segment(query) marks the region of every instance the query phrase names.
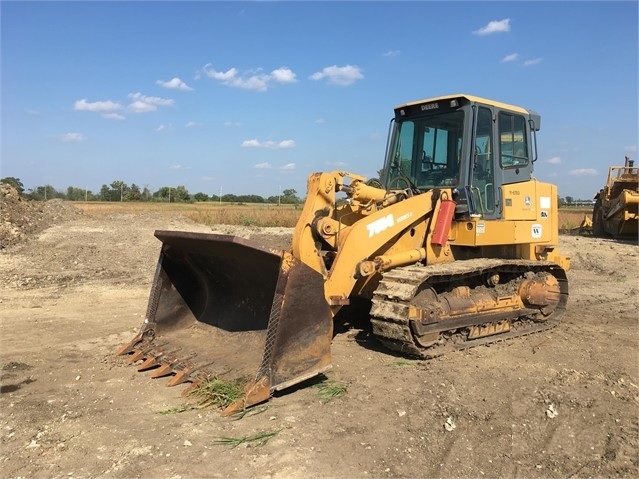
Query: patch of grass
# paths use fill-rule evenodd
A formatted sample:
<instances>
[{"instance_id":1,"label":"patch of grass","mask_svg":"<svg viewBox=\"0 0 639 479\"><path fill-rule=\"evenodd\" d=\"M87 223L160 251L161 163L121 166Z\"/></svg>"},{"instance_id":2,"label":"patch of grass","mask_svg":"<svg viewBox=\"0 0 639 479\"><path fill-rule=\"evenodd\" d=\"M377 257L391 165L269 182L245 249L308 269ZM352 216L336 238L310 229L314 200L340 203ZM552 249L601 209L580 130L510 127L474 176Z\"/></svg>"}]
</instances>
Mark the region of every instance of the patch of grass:
<instances>
[{"instance_id":1,"label":"patch of grass","mask_svg":"<svg viewBox=\"0 0 639 479\"><path fill-rule=\"evenodd\" d=\"M325 402L329 402L342 396L346 394L348 386L346 382L335 380L326 380L316 385L316 388L318 388L318 395L321 401Z\"/></svg>"},{"instance_id":2,"label":"patch of grass","mask_svg":"<svg viewBox=\"0 0 639 479\"><path fill-rule=\"evenodd\" d=\"M169 408L162 410L158 411L159 414L163 415L176 414L184 412L195 409L197 409L198 408L192 405L182 405L184 406L180 406Z\"/></svg>"},{"instance_id":3,"label":"patch of grass","mask_svg":"<svg viewBox=\"0 0 639 479\"><path fill-rule=\"evenodd\" d=\"M212 407L225 408L239 399L244 396L244 386L247 381L242 379L229 381L222 380L218 378L214 378L201 384L190 393L189 397L195 398L198 403L199 407Z\"/></svg>"},{"instance_id":4,"label":"patch of grass","mask_svg":"<svg viewBox=\"0 0 639 479\"><path fill-rule=\"evenodd\" d=\"M394 367L403 367L415 365L416 361L404 360L398 360L390 363L389 362L389 366Z\"/></svg>"},{"instance_id":5,"label":"patch of grass","mask_svg":"<svg viewBox=\"0 0 639 479\"><path fill-rule=\"evenodd\" d=\"M265 445L270 439L278 434L281 430L269 432L263 432L252 436L236 437L223 437L217 438L214 442L214 444L219 445L227 445L234 448L242 444L250 444L256 447L261 447Z\"/></svg>"},{"instance_id":6,"label":"patch of grass","mask_svg":"<svg viewBox=\"0 0 639 479\"><path fill-rule=\"evenodd\" d=\"M245 417L248 417L263 413L268 410L268 404L259 408L255 407L250 408L241 410L234 413L230 415L231 420L235 420L234 421L242 419Z\"/></svg>"}]
</instances>

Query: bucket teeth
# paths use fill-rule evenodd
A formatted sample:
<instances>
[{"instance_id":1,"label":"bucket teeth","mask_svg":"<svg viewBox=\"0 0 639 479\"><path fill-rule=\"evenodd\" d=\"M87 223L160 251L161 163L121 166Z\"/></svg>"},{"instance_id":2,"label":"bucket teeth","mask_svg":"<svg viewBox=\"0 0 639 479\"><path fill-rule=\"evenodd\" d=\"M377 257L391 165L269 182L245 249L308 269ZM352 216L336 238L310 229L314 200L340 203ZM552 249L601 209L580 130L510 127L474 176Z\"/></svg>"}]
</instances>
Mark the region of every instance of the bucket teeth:
<instances>
[{"instance_id":1,"label":"bucket teeth","mask_svg":"<svg viewBox=\"0 0 639 479\"><path fill-rule=\"evenodd\" d=\"M144 333L140 332L128 343L120 347L115 353L115 355L123 355L131 353L134 349L137 344L142 340L143 334Z\"/></svg>"},{"instance_id":2,"label":"bucket teeth","mask_svg":"<svg viewBox=\"0 0 639 479\"><path fill-rule=\"evenodd\" d=\"M171 387L190 381L188 373L184 371L177 371L173 377L167 382L167 387Z\"/></svg>"},{"instance_id":3,"label":"bucket teeth","mask_svg":"<svg viewBox=\"0 0 639 479\"><path fill-rule=\"evenodd\" d=\"M157 357L153 356L150 356L145 359L145 361L136 369L140 372L145 371L154 367L160 364Z\"/></svg>"},{"instance_id":4,"label":"bucket teeth","mask_svg":"<svg viewBox=\"0 0 639 479\"><path fill-rule=\"evenodd\" d=\"M146 355L147 351L141 349L139 350L133 352L133 353L126 361L127 364L132 364L141 359Z\"/></svg>"},{"instance_id":5,"label":"bucket teeth","mask_svg":"<svg viewBox=\"0 0 639 479\"><path fill-rule=\"evenodd\" d=\"M171 365L167 364L162 364L160 367L151 374L151 378L154 379L161 377L166 376L172 373L172 369Z\"/></svg>"}]
</instances>

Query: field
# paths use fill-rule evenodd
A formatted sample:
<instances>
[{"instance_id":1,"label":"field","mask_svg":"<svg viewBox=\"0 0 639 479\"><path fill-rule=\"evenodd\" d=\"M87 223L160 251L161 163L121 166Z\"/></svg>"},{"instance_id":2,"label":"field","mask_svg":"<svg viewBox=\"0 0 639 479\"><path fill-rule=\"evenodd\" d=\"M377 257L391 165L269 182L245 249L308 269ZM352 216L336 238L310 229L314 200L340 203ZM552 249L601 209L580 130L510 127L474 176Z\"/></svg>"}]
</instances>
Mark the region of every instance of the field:
<instances>
[{"instance_id":1,"label":"field","mask_svg":"<svg viewBox=\"0 0 639 479\"><path fill-rule=\"evenodd\" d=\"M201 203L146 203L82 202L76 202L75 206L85 212L95 215L101 215L117 213L124 214L138 214L142 212L153 212L165 215L181 214L197 223L208 225L223 224L230 224L248 226L263 226L294 227L301 211L301 206L264 204L265 205L247 204L220 204L212 202ZM578 228L585 215L592 215L592 208L580 207L572 207L559 209L559 223L561 231L568 232Z\"/></svg>"},{"instance_id":2,"label":"field","mask_svg":"<svg viewBox=\"0 0 639 479\"><path fill-rule=\"evenodd\" d=\"M74 204L77 208L92 215L127 214L154 213L165 215L181 215L198 223L207 225L224 224L247 226L260 226L293 227L298 219L302 206L265 204L261 205L253 204L220 204L212 202L186 203L163 203L159 202L149 203L124 202L120 203L108 202L79 202Z\"/></svg>"},{"instance_id":3,"label":"field","mask_svg":"<svg viewBox=\"0 0 639 479\"><path fill-rule=\"evenodd\" d=\"M19 211L8 230L14 237L0 253L0 363L2 367L0 432L2 477L11 478L387 478L467 478L490 477L534 478L639 477L638 369L639 251L637 244L575 235L560 235L560 251L571 257L569 305L562 323L547 332L422 361L391 354L377 343L366 322L346 320L337 325L332 345L333 367L322 377L280 393L242 418L223 418L214 410L187 407L181 386L165 388L166 379L153 379L112 353L133 337L144 317L160 245L153 233L157 228L242 235L272 247L285 248L293 230L283 221L296 210L239 206L219 209L209 205L106 205L52 202L39 214L40 224L19 219L37 215L17 202L9 205L5 194L1 214ZM265 228L253 222L273 213L283 224ZM340 393L331 399L321 386L337 386Z\"/></svg>"}]
</instances>

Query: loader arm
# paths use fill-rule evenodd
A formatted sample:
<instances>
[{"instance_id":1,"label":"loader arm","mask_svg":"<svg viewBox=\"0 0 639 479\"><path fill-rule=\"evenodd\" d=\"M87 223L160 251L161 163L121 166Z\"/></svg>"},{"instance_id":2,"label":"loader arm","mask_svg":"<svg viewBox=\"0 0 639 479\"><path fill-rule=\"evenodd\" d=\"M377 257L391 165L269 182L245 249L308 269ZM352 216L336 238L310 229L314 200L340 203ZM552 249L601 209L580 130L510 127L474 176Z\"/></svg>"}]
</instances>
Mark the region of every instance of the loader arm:
<instances>
[{"instance_id":1,"label":"loader arm","mask_svg":"<svg viewBox=\"0 0 639 479\"><path fill-rule=\"evenodd\" d=\"M442 198L450 197L451 191L433 190L419 194L408 193L403 190L390 192L367 185L362 177L345 172L336 171L329 173L317 173L309 177L307 199L294 233L292 250L293 256L325 277L324 294L334 316L347 302L358 282L392 267L415 263L429 256L435 261L448 248L430 244L428 240L432 233L431 225L436 221ZM338 207L336 197L337 192L345 192L347 196L346 206ZM352 179L349 185L344 182L346 178ZM325 258L330 253L330 265Z\"/></svg>"}]
</instances>

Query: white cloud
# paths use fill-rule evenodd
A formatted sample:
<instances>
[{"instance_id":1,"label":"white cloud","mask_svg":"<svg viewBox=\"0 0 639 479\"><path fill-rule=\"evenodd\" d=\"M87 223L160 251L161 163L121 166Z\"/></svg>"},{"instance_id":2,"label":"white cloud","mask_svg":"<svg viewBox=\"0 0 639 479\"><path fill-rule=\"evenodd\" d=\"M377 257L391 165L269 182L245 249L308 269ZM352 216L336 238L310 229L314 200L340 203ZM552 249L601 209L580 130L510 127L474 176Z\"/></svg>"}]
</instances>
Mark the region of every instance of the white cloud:
<instances>
[{"instance_id":1,"label":"white cloud","mask_svg":"<svg viewBox=\"0 0 639 479\"><path fill-rule=\"evenodd\" d=\"M506 55L506 56L502 58L501 62L511 62L515 61L519 58L519 54L517 53L511 53L513 54Z\"/></svg>"},{"instance_id":2,"label":"white cloud","mask_svg":"<svg viewBox=\"0 0 639 479\"><path fill-rule=\"evenodd\" d=\"M274 70L269 74L264 73L259 69L242 74L235 68L231 68L224 72L219 72L213 69L210 63L203 66L203 71L208 77L218 81L227 86L250 90L265 91L270 87L272 83L292 83L296 82L296 75L293 71L286 67L282 67Z\"/></svg>"},{"instance_id":3,"label":"white cloud","mask_svg":"<svg viewBox=\"0 0 639 479\"><path fill-rule=\"evenodd\" d=\"M383 52L382 55L384 57L395 57L400 55L400 51L398 50L388 50L390 51Z\"/></svg>"},{"instance_id":4,"label":"white cloud","mask_svg":"<svg viewBox=\"0 0 639 479\"><path fill-rule=\"evenodd\" d=\"M139 93L132 93L127 96L132 99L137 101L141 101L145 103L160 106L174 106L174 100L170 99L166 99L158 97L149 97L138 92Z\"/></svg>"},{"instance_id":5,"label":"white cloud","mask_svg":"<svg viewBox=\"0 0 639 479\"><path fill-rule=\"evenodd\" d=\"M157 106L173 106L175 102L171 99L166 99L158 97L149 97L138 92L129 94L128 97L133 100L131 104L129 104L128 108L135 113L143 113L157 110Z\"/></svg>"},{"instance_id":6,"label":"white cloud","mask_svg":"<svg viewBox=\"0 0 639 479\"><path fill-rule=\"evenodd\" d=\"M103 118L111 120L125 120L125 117L122 115L118 113L106 113L101 115Z\"/></svg>"},{"instance_id":7,"label":"white cloud","mask_svg":"<svg viewBox=\"0 0 639 479\"><path fill-rule=\"evenodd\" d=\"M553 157L547 160L546 159L546 163L551 164L560 164L561 162L561 158L559 157Z\"/></svg>"},{"instance_id":8,"label":"white cloud","mask_svg":"<svg viewBox=\"0 0 639 479\"><path fill-rule=\"evenodd\" d=\"M287 149L294 148L296 145L294 140L289 140L284 140L280 142L277 144L277 148Z\"/></svg>"},{"instance_id":9,"label":"white cloud","mask_svg":"<svg viewBox=\"0 0 639 479\"><path fill-rule=\"evenodd\" d=\"M254 168L259 169L268 169L272 168L270 164L267 162L263 162L265 163L259 163L255 165L254 164Z\"/></svg>"},{"instance_id":10,"label":"white cloud","mask_svg":"<svg viewBox=\"0 0 639 479\"><path fill-rule=\"evenodd\" d=\"M85 138L81 133L73 132L69 132L59 136L59 140L66 142L80 142L85 140Z\"/></svg>"},{"instance_id":11,"label":"white cloud","mask_svg":"<svg viewBox=\"0 0 639 479\"><path fill-rule=\"evenodd\" d=\"M128 106L128 107L132 112L137 113L143 113L147 112L156 111L157 110L157 106L140 101L135 101Z\"/></svg>"},{"instance_id":12,"label":"white cloud","mask_svg":"<svg viewBox=\"0 0 639 479\"><path fill-rule=\"evenodd\" d=\"M329 84L344 86L350 85L364 78L360 68L356 66L348 65L342 67L338 67L337 64L329 67L325 67L322 71L312 74L309 78L317 81L326 79Z\"/></svg>"},{"instance_id":13,"label":"white cloud","mask_svg":"<svg viewBox=\"0 0 639 479\"><path fill-rule=\"evenodd\" d=\"M240 122L226 121L225 123L224 121L224 126L242 126L242 123Z\"/></svg>"},{"instance_id":14,"label":"white cloud","mask_svg":"<svg viewBox=\"0 0 639 479\"><path fill-rule=\"evenodd\" d=\"M318 124L322 124L326 123L326 120L323 118L319 118L315 120L315 123Z\"/></svg>"},{"instance_id":15,"label":"white cloud","mask_svg":"<svg viewBox=\"0 0 639 479\"><path fill-rule=\"evenodd\" d=\"M74 106L74 110L81 111L106 112L110 112L119 110L123 107L120 103L109 101L103 101L89 102L85 99L75 101Z\"/></svg>"},{"instance_id":16,"label":"white cloud","mask_svg":"<svg viewBox=\"0 0 639 479\"><path fill-rule=\"evenodd\" d=\"M256 139L252 139L250 140L246 140L242 142L241 147L259 147L261 146L259 141Z\"/></svg>"},{"instance_id":17,"label":"white cloud","mask_svg":"<svg viewBox=\"0 0 639 479\"><path fill-rule=\"evenodd\" d=\"M189 91L194 89L190 87L178 77L174 77L174 78L168 81L157 80L155 83L165 88L172 89L184 90Z\"/></svg>"},{"instance_id":18,"label":"white cloud","mask_svg":"<svg viewBox=\"0 0 639 479\"><path fill-rule=\"evenodd\" d=\"M291 70L283 66L282 68L271 71L271 78L275 81L279 83L296 83L296 74Z\"/></svg>"},{"instance_id":19,"label":"white cloud","mask_svg":"<svg viewBox=\"0 0 639 479\"><path fill-rule=\"evenodd\" d=\"M523 65L526 66L531 66L539 64L544 59L540 58L535 58L537 59L528 60L524 61Z\"/></svg>"},{"instance_id":20,"label":"white cloud","mask_svg":"<svg viewBox=\"0 0 639 479\"><path fill-rule=\"evenodd\" d=\"M597 176L598 174L596 170L592 168L581 168L583 169L578 169L572 170L568 172L568 175L573 176Z\"/></svg>"},{"instance_id":21,"label":"white cloud","mask_svg":"<svg viewBox=\"0 0 639 479\"><path fill-rule=\"evenodd\" d=\"M482 36L491 34L495 33L508 32L510 31L510 20L511 19L507 18L502 20L497 21L497 20L490 21L487 25L477 30L473 31L474 34Z\"/></svg>"},{"instance_id":22,"label":"white cloud","mask_svg":"<svg viewBox=\"0 0 639 479\"><path fill-rule=\"evenodd\" d=\"M237 69L233 68L230 69L225 72L219 72L210 68L211 64L209 63L203 67L204 72L211 78L223 82L229 81L236 77L237 73Z\"/></svg>"},{"instance_id":23,"label":"white cloud","mask_svg":"<svg viewBox=\"0 0 639 479\"><path fill-rule=\"evenodd\" d=\"M279 168L282 170L291 170L295 169L296 165L295 163L289 163Z\"/></svg>"},{"instance_id":24,"label":"white cloud","mask_svg":"<svg viewBox=\"0 0 639 479\"><path fill-rule=\"evenodd\" d=\"M163 124L159 125L156 129L156 131L160 132L165 130L167 127Z\"/></svg>"},{"instance_id":25,"label":"white cloud","mask_svg":"<svg viewBox=\"0 0 639 479\"><path fill-rule=\"evenodd\" d=\"M284 140L279 142L275 142L271 140L269 140L262 142L256 139L252 139L250 140L246 140L242 142L241 147L254 148L277 149L288 149L296 147L294 140Z\"/></svg>"},{"instance_id":26,"label":"white cloud","mask_svg":"<svg viewBox=\"0 0 639 479\"><path fill-rule=\"evenodd\" d=\"M199 126L200 124L196 122L192 121L190 121L185 124L186 129L187 128L191 128L192 127Z\"/></svg>"}]
</instances>

